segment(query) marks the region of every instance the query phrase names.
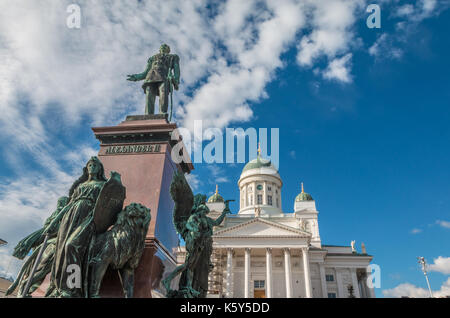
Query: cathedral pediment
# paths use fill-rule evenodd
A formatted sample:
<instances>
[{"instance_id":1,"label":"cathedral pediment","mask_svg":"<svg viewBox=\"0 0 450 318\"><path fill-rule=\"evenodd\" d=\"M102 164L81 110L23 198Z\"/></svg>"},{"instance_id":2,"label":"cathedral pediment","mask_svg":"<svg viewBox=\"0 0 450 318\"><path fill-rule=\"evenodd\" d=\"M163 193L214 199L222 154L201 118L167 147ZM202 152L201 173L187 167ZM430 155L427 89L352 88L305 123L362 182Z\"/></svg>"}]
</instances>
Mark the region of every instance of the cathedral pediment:
<instances>
[{"instance_id":1,"label":"cathedral pediment","mask_svg":"<svg viewBox=\"0 0 450 318\"><path fill-rule=\"evenodd\" d=\"M311 234L289 226L266 220L262 218L256 218L249 221L243 223L219 230L214 233L214 237L218 238L221 237L223 238L228 237L289 237L306 238L311 236Z\"/></svg>"}]
</instances>

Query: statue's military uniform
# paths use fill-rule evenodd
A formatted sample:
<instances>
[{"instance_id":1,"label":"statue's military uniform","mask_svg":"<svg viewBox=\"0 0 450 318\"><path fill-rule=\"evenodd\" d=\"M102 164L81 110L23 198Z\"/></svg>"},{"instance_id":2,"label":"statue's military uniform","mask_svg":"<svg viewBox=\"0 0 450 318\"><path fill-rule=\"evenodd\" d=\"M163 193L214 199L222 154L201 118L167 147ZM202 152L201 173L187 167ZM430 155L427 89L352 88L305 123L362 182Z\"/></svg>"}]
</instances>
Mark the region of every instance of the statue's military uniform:
<instances>
[{"instance_id":1,"label":"statue's military uniform","mask_svg":"<svg viewBox=\"0 0 450 318\"><path fill-rule=\"evenodd\" d=\"M146 70L144 72L137 74L129 75L127 80L134 81L144 80L143 88L146 95L146 103L145 114L153 114L156 96L159 96L159 113L167 114L168 106L168 97L172 90L172 85L177 91L180 79L179 56L174 54L170 54L170 47L166 44L162 44L159 53L154 55L148 59Z\"/></svg>"},{"instance_id":2,"label":"statue's military uniform","mask_svg":"<svg viewBox=\"0 0 450 318\"><path fill-rule=\"evenodd\" d=\"M148 94L148 99L146 110L146 114L152 114L154 111L155 96L159 96L160 113L167 113L168 107L168 98L170 91L170 85L173 84L176 90L178 87L178 78L176 78L177 72L176 70L179 70L179 56L172 54L159 53L149 58L147 68L147 74L146 74L143 86L144 91ZM171 69L175 71L175 78L169 78Z\"/></svg>"}]
</instances>

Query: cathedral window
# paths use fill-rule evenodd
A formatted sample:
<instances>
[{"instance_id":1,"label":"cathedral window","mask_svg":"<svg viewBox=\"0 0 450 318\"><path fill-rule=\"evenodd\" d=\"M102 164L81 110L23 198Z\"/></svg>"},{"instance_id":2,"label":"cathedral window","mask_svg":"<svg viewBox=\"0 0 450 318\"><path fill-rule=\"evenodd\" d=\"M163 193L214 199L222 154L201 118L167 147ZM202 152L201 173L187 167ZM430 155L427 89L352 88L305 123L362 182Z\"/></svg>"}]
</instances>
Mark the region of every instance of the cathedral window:
<instances>
[{"instance_id":1,"label":"cathedral window","mask_svg":"<svg viewBox=\"0 0 450 318\"><path fill-rule=\"evenodd\" d=\"M261 289L265 288L265 281L263 280L255 280L254 283L254 288L257 289Z\"/></svg>"},{"instance_id":2,"label":"cathedral window","mask_svg":"<svg viewBox=\"0 0 450 318\"><path fill-rule=\"evenodd\" d=\"M268 186L267 190L270 191L272 190L271 186Z\"/></svg>"},{"instance_id":3,"label":"cathedral window","mask_svg":"<svg viewBox=\"0 0 450 318\"><path fill-rule=\"evenodd\" d=\"M331 273L330 275L326 275L326 281L329 282L333 282L334 281L334 277Z\"/></svg>"},{"instance_id":4,"label":"cathedral window","mask_svg":"<svg viewBox=\"0 0 450 318\"><path fill-rule=\"evenodd\" d=\"M277 196L276 201L276 207L279 208L279 199Z\"/></svg>"},{"instance_id":5,"label":"cathedral window","mask_svg":"<svg viewBox=\"0 0 450 318\"><path fill-rule=\"evenodd\" d=\"M337 298L336 295L337 297L336 293L328 293L328 298Z\"/></svg>"},{"instance_id":6,"label":"cathedral window","mask_svg":"<svg viewBox=\"0 0 450 318\"><path fill-rule=\"evenodd\" d=\"M262 195L258 194L257 197L257 204L262 204Z\"/></svg>"},{"instance_id":7,"label":"cathedral window","mask_svg":"<svg viewBox=\"0 0 450 318\"><path fill-rule=\"evenodd\" d=\"M267 198L268 204L269 205L273 206L272 205L272 196L270 195L269 194Z\"/></svg>"}]
</instances>

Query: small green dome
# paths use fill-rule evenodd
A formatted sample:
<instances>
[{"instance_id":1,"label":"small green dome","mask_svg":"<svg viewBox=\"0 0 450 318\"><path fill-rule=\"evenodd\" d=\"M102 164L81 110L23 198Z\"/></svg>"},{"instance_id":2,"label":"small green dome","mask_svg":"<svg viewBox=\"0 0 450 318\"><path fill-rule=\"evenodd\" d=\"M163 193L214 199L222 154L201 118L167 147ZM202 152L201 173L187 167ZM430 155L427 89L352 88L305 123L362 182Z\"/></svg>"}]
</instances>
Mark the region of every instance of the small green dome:
<instances>
[{"instance_id":1,"label":"small green dome","mask_svg":"<svg viewBox=\"0 0 450 318\"><path fill-rule=\"evenodd\" d=\"M314 200L311 195L305 192L304 193L303 183L301 183L302 190L300 194L299 193L295 199L296 202L303 201L312 201Z\"/></svg>"},{"instance_id":2,"label":"small green dome","mask_svg":"<svg viewBox=\"0 0 450 318\"><path fill-rule=\"evenodd\" d=\"M214 194L208 198L207 202L209 203L224 202L224 200L222 196L218 193L218 187L216 184L216 190L215 194Z\"/></svg>"}]
</instances>

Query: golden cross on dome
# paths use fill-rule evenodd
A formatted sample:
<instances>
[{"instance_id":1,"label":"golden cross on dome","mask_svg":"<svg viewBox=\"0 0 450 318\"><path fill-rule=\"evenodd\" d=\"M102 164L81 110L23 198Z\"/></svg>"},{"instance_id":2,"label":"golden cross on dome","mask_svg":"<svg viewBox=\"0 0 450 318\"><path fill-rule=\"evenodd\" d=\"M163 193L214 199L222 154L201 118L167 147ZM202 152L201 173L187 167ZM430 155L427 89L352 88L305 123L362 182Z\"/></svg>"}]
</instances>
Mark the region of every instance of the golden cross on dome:
<instances>
[{"instance_id":1,"label":"golden cross on dome","mask_svg":"<svg viewBox=\"0 0 450 318\"><path fill-rule=\"evenodd\" d=\"M260 142L258 142L258 151L257 149L258 152L259 157L261 155L261 151Z\"/></svg>"},{"instance_id":2,"label":"golden cross on dome","mask_svg":"<svg viewBox=\"0 0 450 318\"><path fill-rule=\"evenodd\" d=\"M218 184L216 184L216 192L214 193L218 194Z\"/></svg>"},{"instance_id":3,"label":"golden cross on dome","mask_svg":"<svg viewBox=\"0 0 450 318\"><path fill-rule=\"evenodd\" d=\"M304 193L304 186L302 181L301 184L301 192Z\"/></svg>"}]
</instances>

